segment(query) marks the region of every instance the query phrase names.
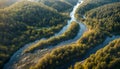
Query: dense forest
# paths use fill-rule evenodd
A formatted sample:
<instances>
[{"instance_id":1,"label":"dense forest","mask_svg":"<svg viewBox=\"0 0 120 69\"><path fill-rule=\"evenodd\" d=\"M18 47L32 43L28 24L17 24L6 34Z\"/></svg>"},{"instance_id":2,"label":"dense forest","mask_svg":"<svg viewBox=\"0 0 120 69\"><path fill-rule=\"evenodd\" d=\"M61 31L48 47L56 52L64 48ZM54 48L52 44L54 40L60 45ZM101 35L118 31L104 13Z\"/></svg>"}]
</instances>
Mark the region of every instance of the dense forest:
<instances>
[{"instance_id":1,"label":"dense forest","mask_svg":"<svg viewBox=\"0 0 120 69\"><path fill-rule=\"evenodd\" d=\"M43 49L49 46L54 46L61 42L66 40L73 39L77 34L80 28L79 24L75 22L72 22L69 28L62 34L58 36L49 38L50 39L40 41L37 43L33 45L27 49L25 50L25 54L27 52L31 52L35 51L39 49Z\"/></svg>"},{"instance_id":2,"label":"dense forest","mask_svg":"<svg viewBox=\"0 0 120 69\"><path fill-rule=\"evenodd\" d=\"M69 12L71 10L71 6L72 8L76 3L78 0L39 0L39 2L41 2L48 6L52 7L53 8L60 12L67 12L65 11Z\"/></svg>"},{"instance_id":3,"label":"dense forest","mask_svg":"<svg viewBox=\"0 0 120 69\"><path fill-rule=\"evenodd\" d=\"M101 49L94 54L93 53L90 57L83 61L75 64L74 68L72 69L119 69L120 67L120 39L117 39L108 44L105 48Z\"/></svg>"},{"instance_id":4,"label":"dense forest","mask_svg":"<svg viewBox=\"0 0 120 69\"><path fill-rule=\"evenodd\" d=\"M115 33L113 34L118 33L120 34L119 30L120 28L119 29L120 25L120 19L119 21L120 17L120 2L116 3L114 3L102 6L103 7L99 7L90 11L86 13L86 24L92 27L90 27L91 29L96 27L102 30L110 33Z\"/></svg>"},{"instance_id":5,"label":"dense forest","mask_svg":"<svg viewBox=\"0 0 120 69\"><path fill-rule=\"evenodd\" d=\"M96 8L103 5L115 2L119 2L119 0L86 0L82 3L83 4L79 6L76 12L75 16L78 18L83 16L86 12L91 10L92 9Z\"/></svg>"},{"instance_id":6,"label":"dense forest","mask_svg":"<svg viewBox=\"0 0 120 69\"><path fill-rule=\"evenodd\" d=\"M99 6L99 7L92 10L85 14L86 15L86 19L84 19L84 23L88 26L89 30L88 32L84 33L82 37L75 43L77 44L73 44L66 46L60 47L56 49L52 50L53 51L48 54L47 54L42 58L40 58L39 62L35 65L37 66L32 66L32 68L30 69L56 69L67 68L71 65L70 64L74 62L74 61L71 60L75 59L79 59L86 54L89 49L93 48L101 43L105 40L106 36L112 36L114 34L119 34L120 31L119 30L120 23L119 20L120 16L119 15L120 10L119 6L120 8L120 3L113 3L111 4L107 4L104 6ZM100 15L98 16L102 18L98 18L97 19L97 15L98 15ZM109 9L114 9L112 10ZM96 15L94 15L95 13ZM113 11L114 10L116 11ZM110 14L111 13L113 14Z\"/></svg>"},{"instance_id":7,"label":"dense forest","mask_svg":"<svg viewBox=\"0 0 120 69\"><path fill-rule=\"evenodd\" d=\"M21 69L120 69L119 64L120 66L120 38L117 39L111 42L107 42L110 44L105 45L105 47L99 50L94 54L88 55L91 56L83 60L83 58L88 52L96 47L101 44L109 37L120 35L120 0L83 0L83 2L81 2L77 0L38 0L34 2L34 0L32 1L23 0L19 2L14 1L8 2L8 0L4 0L6 1L0 1L0 54L0 68L3 68L3 66L10 58L15 52L21 48L26 44L42 38L46 38L45 40L39 41L37 43L30 46L23 51L23 56L36 53L36 51L45 49L49 49L50 46L54 47L54 48L49 51L37 59L37 62L30 65L29 66L29 62L26 62L26 66ZM67 25L68 20L71 20L70 19L71 14L69 17L70 12L76 4L78 1L79 5L75 12L75 14L76 20L72 21L69 26L67 30L61 34L57 36L53 36L57 33L65 26ZM78 31L82 29L83 28L79 25L82 23L87 27L87 29L77 41L73 43L69 43L69 44L56 47L53 46L55 46L60 43L71 39L75 38L78 33ZM23 60L28 60L27 58L23 58ZM40 55L42 54L38 54L36 55ZM18 66L21 67L23 66Z\"/></svg>"},{"instance_id":8,"label":"dense forest","mask_svg":"<svg viewBox=\"0 0 120 69\"><path fill-rule=\"evenodd\" d=\"M40 3L36 3L25 1L21 2L16 3L9 7L2 9L0 9L0 63L1 61L0 66L9 58L12 53L22 46L27 43L43 37L48 37L59 31L63 26L67 24L67 20L70 18L68 16L62 15L57 12L53 9Z\"/></svg>"}]
</instances>

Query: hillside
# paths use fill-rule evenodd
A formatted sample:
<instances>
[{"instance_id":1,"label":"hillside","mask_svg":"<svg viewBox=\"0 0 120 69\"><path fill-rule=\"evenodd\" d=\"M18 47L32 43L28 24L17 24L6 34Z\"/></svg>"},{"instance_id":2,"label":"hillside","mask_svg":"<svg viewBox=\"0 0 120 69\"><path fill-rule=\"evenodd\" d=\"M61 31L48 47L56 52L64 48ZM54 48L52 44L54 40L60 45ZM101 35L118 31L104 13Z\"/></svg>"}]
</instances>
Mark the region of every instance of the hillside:
<instances>
[{"instance_id":1,"label":"hillside","mask_svg":"<svg viewBox=\"0 0 120 69\"><path fill-rule=\"evenodd\" d=\"M29 42L33 41L37 39L39 39L43 37L48 37L59 31L67 22L65 21L70 17L62 15L57 12L53 9L44 5L44 4L37 3L25 1L21 2L16 3L9 7L2 9L0 9L0 52L0 68L5 61L6 63L6 61L13 53L14 52L22 46ZM39 29L41 30L36 30Z\"/></svg>"},{"instance_id":2,"label":"hillside","mask_svg":"<svg viewBox=\"0 0 120 69\"><path fill-rule=\"evenodd\" d=\"M87 13L86 14L86 19L84 19L84 23L86 24L89 29L90 30L83 34L83 36L74 44L66 45L62 47L57 48L52 51L48 54L47 54L42 58L40 58L39 62L35 65L37 66L32 66L31 69L40 69L38 68L45 69L59 69L63 68L64 69L69 68L67 67L74 63L78 60L82 59L82 58L89 50L90 49L94 48L95 47L105 41L106 37L108 36L117 35L115 34L120 34L119 31L120 33L119 29L120 25L119 19L120 15L119 17L120 8L119 10L120 4L120 3L113 3L111 4L107 4L103 6L99 6L98 8L93 9ZM100 18L97 18L97 16L98 14L99 15L98 17ZM111 13L113 14L108 14ZM95 14L97 15L94 15ZM103 16L104 15L106 16Z\"/></svg>"},{"instance_id":3,"label":"hillside","mask_svg":"<svg viewBox=\"0 0 120 69\"><path fill-rule=\"evenodd\" d=\"M74 69L119 69L120 67L120 57L119 59L120 55L120 39L117 39L115 40L110 43L104 48L99 50L94 54L93 54L85 60L82 62L76 63L74 67Z\"/></svg>"},{"instance_id":4,"label":"hillside","mask_svg":"<svg viewBox=\"0 0 120 69\"><path fill-rule=\"evenodd\" d=\"M119 29L120 25L120 19L119 21L120 17L120 2L116 3L114 3L105 5L94 9L87 12L86 15L86 24L92 27L89 28L93 29L91 28L98 28L104 31L111 32L109 33L114 33L115 35L116 32L120 34L119 31L120 27Z\"/></svg>"},{"instance_id":5,"label":"hillside","mask_svg":"<svg viewBox=\"0 0 120 69\"><path fill-rule=\"evenodd\" d=\"M119 0L86 0L82 3L83 4L79 6L77 11L76 12L75 16L78 18L79 18L84 15L87 11L91 11L90 10L98 7L106 4L117 2L119 2Z\"/></svg>"},{"instance_id":6,"label":"hillside","mask_svg":"<svg viewBox=\"0 0 120 69\"><path fill-rule=\"evenodd\" d=\"M93 29L96 28L96 30L99 29L103 32L101 33L107 33L107 35L113 36L111 35L118 34L116 35L120 34L119 28L120 26L120 14L119 16L120 12L120 2L117 3L107 4L91 10L86 13L86 17L85 22L89 27L89 28ZM89 69L95 68L100 69L119 69L118 65L119 63L119 59L115 58L117 59L113 59L113 58L118 56L120 54L116 55L115 53L116 51L116 53L120 51L118 49L117 47L113 48L110 47L118 46L119 48L119 40L120 39L116 40L109 44L107 48L106 46L105 48L100 50L94 55L92 55L84 61L80 63L80 62L75 64L74 67L74 68L71 67L71 69L86 69L86 68ZM110 53L113 52L114 51L114 54ZM111 51L111 52L107 52L107 51ZM101 35L100 33L99 35ZM103 51L104 49L104 53ZM114 63L116 64L113 64Z\"/></svg>"},{"instance_id":7,"label":"hillside","mask_svg":"<svg viewBox=\"0 0 120 69\"><path fill-rule=\"evenodd\" d=\"M71 10L73 6L77 3L78 0L39 0L39 2L41 2L48 6L49 6L55 9L60 12L66 12L67 10L67 12Z\"/></svg>"},{"instance_id":8,"label":"hillside","mask_svg":"<svg viewBox=\"0 0 120 69\"><path fill-rule=\"evenodd\" d=\"M120 36L120 0L84 0L80 1L76 0L28 0L30 1L23 0L25 1L18 2L11 5L5 8L0 9L0 68L2 69L3 65L6 64L3 69L120 69Z\"/></svg>"}]
</instances>

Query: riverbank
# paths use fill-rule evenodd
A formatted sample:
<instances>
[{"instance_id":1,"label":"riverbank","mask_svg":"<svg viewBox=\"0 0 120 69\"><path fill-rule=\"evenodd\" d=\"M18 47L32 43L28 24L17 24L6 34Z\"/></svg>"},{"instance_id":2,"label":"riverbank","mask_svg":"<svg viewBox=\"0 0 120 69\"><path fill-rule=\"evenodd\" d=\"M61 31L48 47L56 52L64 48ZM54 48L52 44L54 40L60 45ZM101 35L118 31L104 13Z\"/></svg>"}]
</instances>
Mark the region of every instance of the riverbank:
<instances>
[{"instance_id":1,"label":"riverbank","mask_svg":"<svg viewBox=\"0 0 120 69\"><path fill-rule=\"evenodd\" d=\"M80 25L81 28L78 34L77 37L75 37L75 39L72 40L69 40L62 43L60 43L60 45L62 44L63 45L63 44L71 43L74 42L77 40L82 36L83 33L86 31L86 28L84 24L80 23L79 25ZM74 8L70 15L71 16L71 20L68 21L68 25L66 27L68 27L72 21L76 21L75 17L74 17L75 11L77 8L78 5L79 5L80 3L77 4ZM10 61L4 66L9 68L12 67L12 63L16 63L16 61ZM47 50L47 49L44 49ZM41 50L44 51L44 50ZM14 58L14 57L11 57ZM39 54L41 54L39 53ZM11 62L9 63L9 62ZM9 65L9 64L11 64ZM82 2L81 2L82 3ZM64 27L65 28L65 27ZM66 28L67 29L67 28ZM65 31L65 30L64 30ZM63 31L62 31L63 32ZM59 45L59 44L58 44ZM17 56L17 55L16 55ZM18 58L19 59L19 58ZM5 68L4 69L5 69Z\"/></svg>"}]
</instances>

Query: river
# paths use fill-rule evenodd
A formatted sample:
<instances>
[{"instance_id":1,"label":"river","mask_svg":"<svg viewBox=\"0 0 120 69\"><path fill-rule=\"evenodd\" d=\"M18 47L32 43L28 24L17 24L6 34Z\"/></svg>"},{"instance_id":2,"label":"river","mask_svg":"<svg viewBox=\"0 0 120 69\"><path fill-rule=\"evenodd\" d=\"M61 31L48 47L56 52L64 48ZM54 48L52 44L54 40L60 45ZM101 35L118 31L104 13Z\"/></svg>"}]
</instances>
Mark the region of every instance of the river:
<instances>
[{"instance_id":1,"label":"river","mask_svg":"<svg viewBox=\"0 0 120 69\"><path fill-rule=\"evenodd\" d=\"M46 40L46 38L43 38L39 40L37 40L33 42L29 43L25 45L13 54L13 55L8 62L8 64L7 62L4 66L4 69L18 69L23 67L24 69L24 67L27 63L24 62L29 62L30 65L30 61L32 63L36 63L39 58L46 53L59 46L66 45L67 44L76 42L82 35L87 29L87 28L83 23L79 22L80 29L76 37L73 39L66 41L64 41L55 46L48 46L50 47L42 50L36 51L35 53L31 53L23 54L21 53L30 46L40 41L41 40ZM69 21L68 19L68 24L62 28L60 32L55 34L54 36L50 36L53 37L60 35L65 32L70 25L72 21L76 21L78 23L76 20L74 15L76 10L78 7L83 1L81 0L79 1L78 2L73 8L72 12L70 14L71 19ZM19 65L21 66L18 66Z\"/></svg>"},{"instance_id":2,"label":"river","mask_svg":"<svg viewBox=\"0 0 120 69\"><path fill-rule=\"evenodd\" d=\"M60 35L66 31L66 30L70 25L72 21L76 21L78 24L79 23L80 29L76 37L73 39L66 41L62 42L55 46L50 46L47 48L40 50L37 51L33 53L22 54L23 51L33 44L38 43L36 42L41 41L39 40L37 40L31 43L27 44L23 47L18 50L18 51L13 54L13 56L12 56L7 64L5 64L4 69L26 69L28 67L37 63L39 58L41 57L52 50L53 49L60 46L76 42L84 33L87 29L87 27L82 23L81 22L77 22L76 19L74 15L76 10L81 3L82 5L83 1L81 0L73 7L72 13L71 11L70 15L71 19L69 21L68 19L68 24L65 26L63 28L58 34L57 32L54 36L50 36L52 37ZM102 48L108 44L110 42L115 39L120 38L120 36L113 36L111 37L107 37L104 42L99 45L96 46L88 51L83 58L82 58L78 61L83 61L92 54L96 52L98 50ZM74 61L70 64L68 66L72 64L73 66L74 64L76 61L77 60L72 60ZM44 37L43 39L40 40L42 40L45 39Z\"/></svg>"}]
</instances>

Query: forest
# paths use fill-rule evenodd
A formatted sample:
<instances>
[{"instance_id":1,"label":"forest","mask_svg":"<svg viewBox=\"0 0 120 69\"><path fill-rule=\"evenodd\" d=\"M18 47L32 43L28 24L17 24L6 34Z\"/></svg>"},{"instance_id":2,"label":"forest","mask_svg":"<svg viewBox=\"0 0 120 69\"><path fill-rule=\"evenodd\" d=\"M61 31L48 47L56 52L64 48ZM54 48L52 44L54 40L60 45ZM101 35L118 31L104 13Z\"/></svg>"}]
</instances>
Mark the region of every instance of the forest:
<instances>
[{"instance_id":1,"label":"forest","mask_svg":"<svg viewBox=\"0 0 120 69\"><path fill-rule=\"evenodd\" d=\"M38 0L41 2L48 6L49 6L55 9L60 12L67 12L65 13L70 12L72 6L73 7L75 5L78 0Z\"/></svg>"},{"instance_id":2,"label":"forest","mask_svg":"<svg viewBox=\"0 0 120 69\"><path fill-rule=\"evenodd\" d=\"M79 18L86 13L86 12L96 8L103 5L116 2L120 2L119 0L104 0L106 1L102 0L86 0L81 4L83 5L80 5L76 11L76 15L75 13L76 18Z\"/></svg>"},{"instance_id":3,"label":"forest","mask_svg":"<svg viewBox=\"0 0 120 69\"><path fill-rule=\"evenodd\" d=\"M54 46L61 42L66 40L73 39L77 34L79 30L79 28L80 28L78 23L74 22L72 22L69 28L62 34L58 36L49 38L50 39L44 40L43 40L33 45L26 50L25 49L25 53L30 52L36 51L36 49L43 49L47 47L48 46Z\"/></svg>"},{"instance_id":4,"label":"forest","mask_svg":"<svg viewBox=\"0 0 120 69\"><path fill-rule=\"evenodd\" d=\"M41 3L34 3L26 1L25 2L21 2L17 3L14 4L9 7L2 9L0 9L0 62L1 62L0 66L2 66L3 63L8 60L8 59L12 54L14 52L21 47L27 43L43 37L50 37L50 36L55 34L53 33L59 32L60 29L67 24L67 19L69 19L69 17L65 15L63 15L57 12L51 8Z\"/></svg>"},{"instance_id":5,"label":"forest","mask_svg":"<svg viewBox=\"0 0 120 69\"><path fill-rule=\"evenodd\" d=\"M82 1L74 0L34 0L30 1L26 0L19 1L17 0L9 2L6 0L4 1L0 1L0 68L3 69L9 69L9 66L11 67L10 69L64 69L120 69L120 37L120 0L80 0ZM12 58L11 56L18 51L27 44L36 41L34 40L39 40L37 43L30 45L24 50L23 49L22 54L14 64L8 65L8 68L4 68L4 64L9 63L10 58ZM65 41L73 40L80 32L78 31L83 31L83 27L84 25L87 29L82 33L81 32L82 35L78 40L74 42L70 42L69 44L64 44ZM89 55L87 54L99 45L104 45L104 46L93 53ZM55 34L60 32L64 27L68 25L69 23L69 25L66 30L59 35L55 36ZM112 40L107 40L107 38L111 38L115 37L117 36L119 37ZM29 62L30 56L34 62ZM43 50L47 50L46 51L42 53L38 53L40 50L40 52ZM36 52L39 57L34 56ZM59 43L64 43L60 46L59 47ZM41 40L40 41L40 39L45 38L45 40ZM107 41L106 45L104 42ZM89 57L84 57L87 55Z\"/></svg>"},{"instance_id":6,"label":"forest","mask_svg":"<svg viewBox=\"0 0 120 69\"><path fill-rule=\"evenodd\" d=\"M92 48L101 43L105 40L106 36L118 35L120 31L119 30L120 23L119 20L120 7L120 3L114 3L110 4L107 4L103 6L101 6L92 10L88 11L85 15L86 15L86 20L85 18L84 22L88 27L90 30L88 32L84 33L82 37L76 42L76 44L65 46L55 49L49 54L47 54L42 58L40 58L39 62L35 65L37 66L32 66L32 68L30 69L62 69L59 67L65 66L62 68L69 68L70 65L69 64L71 63L73 59L80 59L80 57L84 56L90 48ZM98 14L100 18L97 18L97 16ZM105 69L107 68L103 68L101 69ZM111 10L109 9L114 9L112 10ZM116 11L112 11L114 10L115 10ZM79 69L81 68L76 68ZM109 69L108 67L107 69ZM103 13L104 12L106 13ZM110 14L111 13L113 14ZM97 15L94 15L95 14ZM116 16L118 17L115 17ZM65 64L67 65L64 65Z\"/></svg>"},{"instance_id":7,"label":"forest","mask_svg":"<svg viewBox=\"0 0 120 69\"><path fill-rule=\"evenodd\" d=\"M119 69L120 63L120 57L119 59L120 55L120 39L117 39L115 40L110 43L105 47L104 48L99 50L94 54L93 54L85 60L82 62L77 63L73 66L75 67L70 69Z\"/></svg>"}]
</instances>

